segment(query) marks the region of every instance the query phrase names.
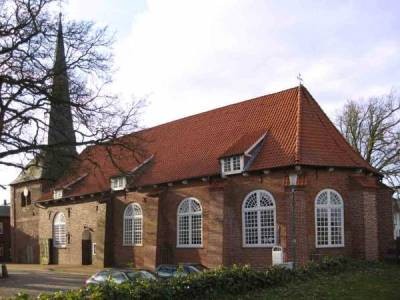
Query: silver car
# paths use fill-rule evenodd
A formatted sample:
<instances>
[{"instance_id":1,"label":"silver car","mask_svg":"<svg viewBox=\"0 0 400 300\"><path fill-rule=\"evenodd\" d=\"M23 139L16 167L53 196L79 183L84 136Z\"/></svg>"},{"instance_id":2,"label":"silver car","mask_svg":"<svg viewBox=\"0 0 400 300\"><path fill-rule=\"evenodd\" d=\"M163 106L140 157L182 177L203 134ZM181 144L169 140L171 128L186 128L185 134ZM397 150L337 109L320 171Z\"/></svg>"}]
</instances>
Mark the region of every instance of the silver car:
<instances>
[{"instance_id":1,"label":"silver car","mask_svg":"<svg viewBox=\"0 0 400 300\"><path fill-rule=\"evenodd\" d=\"M173 265L167 264L159 265L157 268L155 272L157 276L161 279L165 279L169 278L174 277L186 276L190 274L199 273L204 271L208 269L204 266L200 264L196 263L182 263L184 264Z\"/></svg>"},{"instance_id":2,"label":"silver car","mask_svg":"<svg viewBox=\"0 0 400 300\"><path fill-rule=\"evenodd\" d=\"M121 284L125 282L133 282L138 279L151 280L157 280L156 276L148 270L140 269L128 269L113 268L109 269L105 269L95 274L86 280L85 285L92 285L102 284L109 280L110 280L118 284Z\"/></svg>"}]
</instances>

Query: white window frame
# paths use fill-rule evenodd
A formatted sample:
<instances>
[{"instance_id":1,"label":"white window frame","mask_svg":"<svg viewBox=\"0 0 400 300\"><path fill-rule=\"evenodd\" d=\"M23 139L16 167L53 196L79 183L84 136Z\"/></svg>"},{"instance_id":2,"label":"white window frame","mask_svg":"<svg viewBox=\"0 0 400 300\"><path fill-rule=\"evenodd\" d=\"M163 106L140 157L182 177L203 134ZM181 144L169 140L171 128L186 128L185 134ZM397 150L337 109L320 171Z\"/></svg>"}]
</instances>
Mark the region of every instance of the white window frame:
<instances>
[{"instance_id":1,"label":"white window frame","mask_svg":"<svg viewBox=\"0 0 400 300\"><path fill-rule=\"evenodd\" d=\"M56 248L66 248L67 244L67 228L66 219L64 213L60 212L58 212L55 216L53 220L52 228L53 232L52 236L53 238L53 246ZM63 234L57 233L55 228L56 226L60 226L58 227L64 226L64 232ZM60 230L59 227L57 230Z\"/></svg>"},{"instance_id":2,"label":"white window frame","mask_svg":"<svg viewBox=\"0 0 400 300\"><path fill-rule=\"evenodd\" d=\"M125 208L123 218L123 246L143 246L143 211L141 207L138 203L131 203ZM131 233L132 234L131 238L131 242L127 242L125 238L126 235L125 232L127 230L125 222L127 218L132 220L132 224ZM139 220L140 222L140 232L141 236L140 243L135 243L135 225L134 227L135 220ZM132 207L133 213L133 215L129 216L126 215L127 211L130 208L128 207ZM140 211L140 215L135 215L135 207L139 209Z\"/></svg>"},{"instance_id":3,"label":"white window frame","mask_svg":"<svg viewBox=\"0 0 400 300\"><path fill-rule=\"evenodd\" d=\"M0 222L0 234L4 234L4 227L3 222Z\"/></svg>"},{"instance_id":4,"label":"white window frame","mask_svg":"<svg viewBox=\"0 0 400 300\"><path fill-rule=\"evenodd\" d=\"M63 196L63 190L61 189L57 189L53 191L53 199L61 199Z\"/></svg>"},{"instance_id":5,"label":"white window frame","mask_svg":"<svg viewBox=\"0 0 400 300\"><path fill-rule=\"evenodd\" d=\"M96 256L96 252L97 248L96 245L97 247L96 243L92 243L92 256Z\"/></svg>"},{"instance_id":6,"label":"white window frame","mask_svg":"<svg viewBox=\"0 0 400 300\"><path fill-rule=\"evenodd\" d=\"M394 239L397 239L395 238L400 237L400 212L395 212L393 215L393 220L394 218L393 222L394 228Z\"/></svg>"},{"instance_id":7,"label":"white window frame","mask_svg":"<svg viewBox=\"0 0 400 300\"><path fill-rule=\"evenodd\" d=\"M276 211L276 203L274 198L272 194L266 190L258 189L259 190L254 190L247 194L242 203L242 243L243 247L248 248L270 248L276 246L277 240L277 234ZM273 210L274 224L274 243L261 243L261 216L260 218L261 211L266 211L269 210ZM257 236L258 244L250 244L246 243L246 237L245 216L245 212L249 211L257 211L257 232L258 238ZM260 206L260 193L266 193L272 199L273 205L272 207L264 207ZM252 194L256 193L257 204L257 208L245 208L246 202Z\"/></svg>"},{"instance_id":8,"label":"white window frame","mask_svg":"<svg viewBox=\"0 0 400 300\"><path fill-rule=\"evenodd\" d=\"M183 199L178 206L177 211L177 219L176 217L177 222L176 239L177 237L176 243L176 247L179 248L202 248L203 246L203 209L201 203L201 201L193 197L190 197ZM192 236L193 232L192 227L192 218L193 216L197 216L199 215L202 217L200 218L201 224L201 243L199 244L193 244L192 241ZM189 243L187 244L181 244L179 239L180 227L180 216L188 216L189 219L188 224L188 231L189 237L188 235ZM185 213L180 212L180 209L182 206L186 201L189 201L189 212L185 212ZM196 202L199 206L200 207L200 211L193 212L191 209L192 207L190 202L192 202L192 201Z\"/></svg>"},{"instance_id":9,"label":"white window frame","mask_svg":"<svg viewBox=\"0 0 400 300\"><path fill-rule=\"evenodd\" d=\"M226 175L237 174L243 172L244 166L244 156L242 155L236 155L234 156L226 157L221 159L220 161L221 167L221 173L222 175ZM238 170L233 170L233 158L237 158L238 156L240 160L240 169ZM229 171L225 171L225 166L228 162L229 164Z\"/></svg>"},{"instance_id":10,"label":"white window frame","mask_svg":"<svg viewBox=\"0 0 400 300\"><path fill-rule=\"evenodd\" d=\"M315 230L315 244L316 248L341 248L345 246L345 241L344 228L345 224L344 219L344 202L342 197L340 193L335 190L331 189L324 189L319 192L315 198L314 203L315 208L314 212ZM328 245L318 245L317 214L317 208L326 208L328 211ZM332 244L331 231L331 212L332 208L338 208L339 206L341 209L341 230L342 244ZM339 205L332 205L330 202L331 193L336 193L342 203ZM328 195L327 200L328 204L317 204L318 199L322 193L325 193L326 191Z\"/></svg>"},{"instance_id":11,"label":"white window frame","mask_svg":"<svg viewBox=\"0 0 400 300\"><path fill-rule=\"evenodd\" d=\"M115 191L124 190L126 187L126 177L122 176L118 177L115 177L110 180L111 189Z\"/></svg>"}]
</instances>

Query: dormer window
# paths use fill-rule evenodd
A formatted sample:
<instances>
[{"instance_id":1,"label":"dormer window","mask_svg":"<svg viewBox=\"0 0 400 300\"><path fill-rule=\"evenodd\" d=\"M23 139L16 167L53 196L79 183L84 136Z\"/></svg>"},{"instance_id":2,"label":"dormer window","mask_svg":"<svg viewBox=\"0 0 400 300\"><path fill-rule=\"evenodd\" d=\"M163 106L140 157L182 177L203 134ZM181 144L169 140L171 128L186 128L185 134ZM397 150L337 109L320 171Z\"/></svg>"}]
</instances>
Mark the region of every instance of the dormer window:
<instances>
[{"instance_id":1,"label":"dormer window","mask_svg":"<svg viewBox=\"0 0 400 300\"><path fill-rule=\"evenodd\" d=\"M221 159L221 166L222 174L225 175L240 173L243 171L244 163L243 156L239 155L235 156L228 157Z\"/></svg>"},{"instance_id":2,"label":"dormer window","mask_svg":"<svg viewBox=\"0 0 400 300\"><path fill-rule=\"evenodd\" d=\"M58 190L54 190L53 193L53 199L61 199L63 196L63 190L61 189L56 189Z\"/></svg>"},{"instance_id":3,"label":"dormer window","mask_svg":"<svg viewBox=\"0 0 400 300\"><path fill-rule=\"evenodd\" d=\"M126 177L121 177L123 176L119 177L111 178L111 189L114 190L122 190L126 188Z\"/></svg>"}]
</instances>

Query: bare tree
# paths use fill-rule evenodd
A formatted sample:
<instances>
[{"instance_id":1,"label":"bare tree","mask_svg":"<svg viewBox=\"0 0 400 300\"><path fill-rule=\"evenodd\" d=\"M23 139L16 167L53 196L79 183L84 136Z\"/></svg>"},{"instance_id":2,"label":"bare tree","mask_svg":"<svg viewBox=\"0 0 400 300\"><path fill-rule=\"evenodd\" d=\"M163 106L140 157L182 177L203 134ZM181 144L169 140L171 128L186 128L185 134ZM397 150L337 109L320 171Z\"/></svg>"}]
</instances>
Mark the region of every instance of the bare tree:
<instances>
[{"instance_id":1,"label":"bare tree","mask_svg":"<svg viewBox=\"0 0 400 300\"><path fill-rule=\"evenodd\" d=\"M47 144L46 135L49 129L49 116L53 79L55 75L54 60L58 29L58 16L52 13L59 0L0 0L0 165L23 167L27 160L15 159L22 155L29 160L44 151L50 151L52 147L59 147L65 145ZM70 99L76 139L75 146L98 144L109 145L116 141L122 141L116 137L133 131L138 127L137 118L140 108L140 101L121 108L118 98L106 91L111 80L112 66L111 48L113 39L106 28L97 28L93 22L64 22L65 70L58 71L68 73Z\"/></svg>"},{"instance_id":2,"label":"bare tree","mask_svg":"<svg viewBox=\"0 0 400 300\"><path fill-rule=\"evenodd\" d=\"M372 97L365 101L359 101L349 100L337 116L336 125L347 140L361 155L372 166L382 173L389 184L394 187L400 185L400 95L394 91L379 97Z\"/></svg>"}]
</instances>

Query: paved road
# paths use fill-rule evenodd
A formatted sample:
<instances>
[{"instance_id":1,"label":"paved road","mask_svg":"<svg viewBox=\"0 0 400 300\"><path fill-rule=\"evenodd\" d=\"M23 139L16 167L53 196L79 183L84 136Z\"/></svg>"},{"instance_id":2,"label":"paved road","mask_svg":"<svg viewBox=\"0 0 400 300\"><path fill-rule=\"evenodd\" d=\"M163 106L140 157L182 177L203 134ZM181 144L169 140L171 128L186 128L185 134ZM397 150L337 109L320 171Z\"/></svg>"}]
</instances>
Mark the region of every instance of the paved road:
<instances>
[{"instance_id":1,"label":"paved road","mask_svg":"<svg viewBox=\"0 0 400 300\"><path fill-rule=\"evenodd\" d=\"M53 292L61 290L77 289L83 286L85 280L88 276L87 275L77 274L35 271L10 270L8 279L0 279L0 299L6 299L11 296L15 295L19 292L23 292L32 295L36 295L47 292Z\"/></svg>"}]
</instances>

